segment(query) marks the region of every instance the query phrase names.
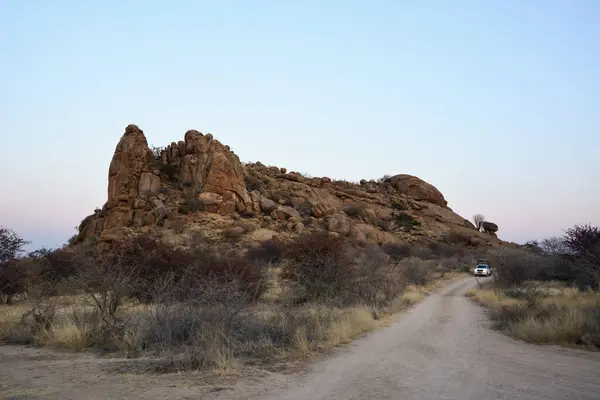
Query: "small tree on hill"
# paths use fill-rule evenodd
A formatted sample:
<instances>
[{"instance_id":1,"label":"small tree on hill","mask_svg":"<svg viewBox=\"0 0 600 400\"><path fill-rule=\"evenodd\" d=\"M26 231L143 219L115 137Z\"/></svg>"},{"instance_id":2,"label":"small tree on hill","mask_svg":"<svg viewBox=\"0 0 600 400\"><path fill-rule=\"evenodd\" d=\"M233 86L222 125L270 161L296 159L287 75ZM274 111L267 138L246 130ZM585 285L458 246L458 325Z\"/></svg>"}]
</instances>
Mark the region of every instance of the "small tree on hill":
<instances>
[{"instance_id":1,"label":"small tree on hill","mask_svg":"<svg viewBox=\"0 0 600 400\"><path fill-rule=\"evenodd\" d=\"M473 216L473 221L475 226L478 231L481 231L483 222L485 221L485 217L481 214L477 214Z\"/></svg>"}]
</instances>

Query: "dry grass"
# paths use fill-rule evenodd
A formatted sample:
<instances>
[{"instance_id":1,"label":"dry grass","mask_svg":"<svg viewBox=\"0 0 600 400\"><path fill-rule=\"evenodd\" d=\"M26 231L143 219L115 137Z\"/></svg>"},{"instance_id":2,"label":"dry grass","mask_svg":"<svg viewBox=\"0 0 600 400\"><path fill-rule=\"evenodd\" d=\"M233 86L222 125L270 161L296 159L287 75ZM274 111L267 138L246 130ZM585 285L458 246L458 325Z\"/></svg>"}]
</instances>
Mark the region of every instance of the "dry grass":
<instances>
[{"instance_id":1,"label":"dry grass","mask_svg":"<svg viewBox=\"0 0 600 400\"><path fill-rule=\"evenodd\" d=\"M388 324L391 316L424 299L430 292L463 274L448 274L425 285L411 285L389 305L379 308L358 305L341 307L311 302L294 306L282 301L281 293L285 291L277 280L278 270L274 268L271 274L272 288L258 304L243 311L232 319L232 325L227 327L219 321L220 315L218 309L212 317L209 311L192 305L171 306L138 304L130 299L122 308L118 315L124 327L109 345L100 341L92 306L84 298L76 296L59 298L57 311L49 330L35 330L32 322L21 317L34 305L26 301L0 307L0 340L16 343L29 343L44 347L74 351L83 351L100 346L127 356L151 355L160 357L162 365L169 370L205 369L210 368L221 376L235 375L247 362L263 364L306 358L316 353L348 343L365 333Z\"/></svg>"},{"instance_id":2,"label":"dry grass","mask_svg":"<svg viewBox=\"0 0 600 400\"><path fill-rule=\"evenodd\" d=\"M151 238L138 238L106 256L83 253L71 262L78 265L72 275L59 281L65 285L61 291L36 279L27 294L28 298L9 306L0 306L0 341L28 344L71 351L95 350L130 357L148 357L156 359L158 370L211 369L223 376L236 374L245 364L268 365L298 359L348 343L363 334L389 323L393 315L422 300L430 293L447 282L463 275L452 271L460 263L448 260L390 256L376 246L361 247L344 239L316 233L304 236L284 245L268 241L244 254L218 244L200 242L195 250L172 248ZM80 293L80 295L55 296L56 293Z\"/></svg>"},{"instance_id":3,"label":"dry grass","mask_svg":"<svg viewBox=\"0 0 600 400\"><path fill-rule=\"evenodd\" d=\"M470 291L467 295L479 303L490 309L493 318L497 323L498 328L511 336L528 342L535 343L570 345L583 345L594 348L600 348L600 293L592 291L582 291L573 287L565 287L556 282L542 284L529 282L518 289L506 289L502 290L489 287Z\"/></svg>"}]
</instances>

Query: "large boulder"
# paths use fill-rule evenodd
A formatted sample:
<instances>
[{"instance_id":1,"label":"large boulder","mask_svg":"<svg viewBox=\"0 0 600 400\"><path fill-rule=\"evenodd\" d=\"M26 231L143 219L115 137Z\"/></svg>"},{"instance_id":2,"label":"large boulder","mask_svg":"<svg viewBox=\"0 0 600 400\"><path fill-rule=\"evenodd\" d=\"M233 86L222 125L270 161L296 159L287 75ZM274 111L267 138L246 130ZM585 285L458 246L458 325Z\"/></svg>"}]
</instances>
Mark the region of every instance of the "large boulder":
<instances>
[{"instance_id":1,"label":"large boulder","mask_svg":"<svg viewBox=\"0 0 600 400\"><path fill-rule=\"evenodd\" d=\"M399 174L389 178L390 185L398 192L416 200L420 200L439 205L443 207L447 207L447 202L441 192L432 185L415 176L404 174Z\"/></svg>"},{"instance_id":2,"label":"large boulder","mask_svg":"<svg viewBox=\"0 0 600 400\"><path fill-rule=\"evenodd\" d=\"M260 210L266 214L270 214L271 213L278 208L278 204L272 200L264 197L263 196L260 200Z\"/></svg>"},{"instance_id":3,"label":"large boulder","mask_svg":"<svg viewBox=\"0 0 600 400\"><path fill-rule=\"evenodd\" d=\"M352 227L352 221L345 214L341 213L336 213L329 216L328 220L327 227L330 232L334 232L340 235L344 236L348 235Z\"/></svg>"},{"instance_id":4,"label":"large boulder","mask_svg":"<svg viewBox=\"0 0 600 400\"><path fill-rule=\"evenodd\" d=\"M498 230L498 225L494 223L486 221L482 222L482 227L485 233L491 233L495 234Z\"/></svg>"}]
</instances>

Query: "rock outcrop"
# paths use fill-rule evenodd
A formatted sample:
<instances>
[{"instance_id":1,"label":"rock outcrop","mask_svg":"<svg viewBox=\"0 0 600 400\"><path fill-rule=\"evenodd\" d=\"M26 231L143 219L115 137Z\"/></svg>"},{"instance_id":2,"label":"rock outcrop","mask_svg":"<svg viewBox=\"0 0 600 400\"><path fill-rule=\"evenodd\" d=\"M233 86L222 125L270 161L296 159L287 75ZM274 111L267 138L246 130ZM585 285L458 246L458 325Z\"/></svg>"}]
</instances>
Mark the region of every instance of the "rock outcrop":
<instances>
[{"instance_id":1,"label":"rock outcrop","mask_svg":"<svg viewBox=\"0 0 600 400\"><path fill-rule=\"evenodd\" d=\"M443 206L447 206L447 202L441 192L432 185L414 176L404 174L401 174L390 177L389 180L390 184L401 194L403 194L416 200L420 200Z\"/></svg>"},{"instance_id":2,"label":"rock outcrop","mask_svg":"<svg viewBox=\"0 0 600 400\"><path fill-rule=\"evenodd\" d=\"M244 168L236 155L209 134L205 135L193 130L186 132L184 141L174 142L158 154L154 154L150 149L143 131L134 125L128 125L117 146L109 167L108 182L108 199L103 208L83 221L79 228L81 239L95 236L114 239L114 235L106 234L117 228L139 228L143 226L159 226L170 219L175 210L182 205L194 203L197 209L206 209L223 215L244 211L253 205L246 189L244 179Z\"/></svg>"},{"instance_id":3,"label":"rock outcrop","mask_svg":"<svg viewBox=\"0 0 600 400\"><path fill-rule=\"evenodd\" d=\"M414 176L402 174L378 180L362 180L358 184L321 177L311 178L285 168L266 166L260 162L243 165L235 154L211 135L192 130L186 132L182 141L174 142L162 149L150 149L143 131L134 125L129 125L117 145L109 167L107 203L80 223L78 241L116 242L129 235L155 233L169 236L172 241L185 242L184 238L195 232L213 236L223 232L249 244L276 236L283 239L308 231L325 230L334 235L348 236L356 240L382 244L390 242L421 243L436 241L457 242L472 246L494 246L504 243L492 235L479 232L471 223L448 208L446 199L434 186ZM487 232L497 232L496 226L488 226Z\"/></svg>"}]
</instances>

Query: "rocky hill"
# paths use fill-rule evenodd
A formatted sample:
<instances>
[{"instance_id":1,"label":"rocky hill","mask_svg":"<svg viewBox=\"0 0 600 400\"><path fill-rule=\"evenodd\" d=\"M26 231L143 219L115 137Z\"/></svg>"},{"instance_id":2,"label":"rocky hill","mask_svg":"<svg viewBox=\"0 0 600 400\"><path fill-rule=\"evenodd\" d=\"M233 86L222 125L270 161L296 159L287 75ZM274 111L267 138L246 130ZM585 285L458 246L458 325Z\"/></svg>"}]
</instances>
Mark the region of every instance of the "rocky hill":
<instances>
[{"instance_id":1,"label":"rocky hill","mask_svg":"<svg viewBox=\"0 0 600 400\"><path fill-rule=\"evenodd\" d=\"M488 233L479 232L472 223L452 211L443 195L432 185L414 176L402 174L358 183L334 181L327 177L308 177L296 172L260 163L242 164L235 153L210 135L191 130L185 133L183 141L173 142L163 149L150 149L143 131L134 125L128 125L116 148L108 172L108 201L81 222L76 242L98 241L104 243L111 243L136 234L155 234L173 243L187 245L195 234L235 241L244 245L253 245L272 238L284 240L307 231L321 230L363 241L381 244L393 242L418 244L441 242L474 247L503 245L495 233L497 225L488 223Z\"/></svg>"}]
</instances>

